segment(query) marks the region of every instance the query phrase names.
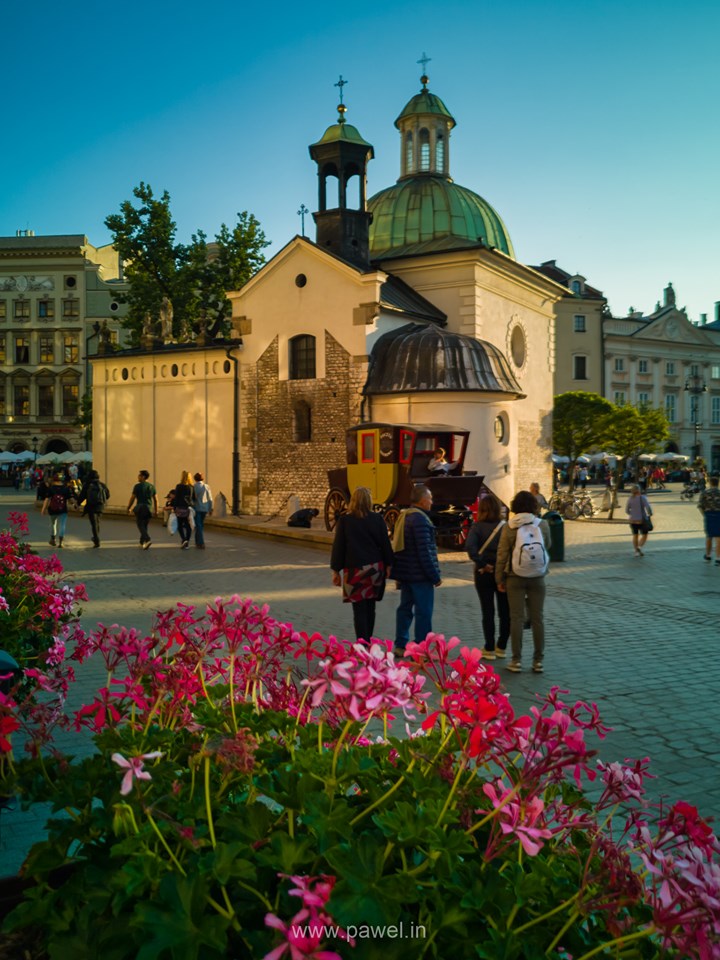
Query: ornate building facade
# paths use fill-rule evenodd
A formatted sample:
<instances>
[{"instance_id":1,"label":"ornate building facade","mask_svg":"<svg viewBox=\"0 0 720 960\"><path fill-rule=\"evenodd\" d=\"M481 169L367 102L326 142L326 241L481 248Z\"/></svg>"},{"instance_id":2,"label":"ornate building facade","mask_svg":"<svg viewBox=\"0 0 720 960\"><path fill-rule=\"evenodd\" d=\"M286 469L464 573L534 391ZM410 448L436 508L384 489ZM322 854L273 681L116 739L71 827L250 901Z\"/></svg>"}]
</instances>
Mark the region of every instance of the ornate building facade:
<instances>
[{"instance_id":1,"label":"ornate building facade","mask_svg":"<svg viewBox=\"0 0 720 960\"><path fill-rule=\"evenodd\" d=\"M118 297L125 288L117 255L111 246L94 248L83 235L39 236L24 231L13 237L0 237L0 449L52 452L79 451L86 447L85 431L77 423L81 399L88 388L90 373L89 355L99 351L110 352L113 344L122 345L120 322L125 310Z\"/></svg>"}]
</instances>

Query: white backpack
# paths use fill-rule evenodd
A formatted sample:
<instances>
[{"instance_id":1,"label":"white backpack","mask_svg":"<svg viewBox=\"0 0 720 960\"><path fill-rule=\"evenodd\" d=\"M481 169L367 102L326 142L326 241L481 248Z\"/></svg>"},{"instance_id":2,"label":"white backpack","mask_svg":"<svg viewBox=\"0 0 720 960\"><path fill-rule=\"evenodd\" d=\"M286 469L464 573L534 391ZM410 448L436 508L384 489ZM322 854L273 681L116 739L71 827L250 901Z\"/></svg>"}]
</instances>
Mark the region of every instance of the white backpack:
<instances>
[{"instance_id":1,"label":"white backpack","mask_svg":"<svg viewBox=\"0 0 720 960\"><path fill-rule=\"evenodd\" d=\"M530 578L543 577L547 571L548 563L548 557L541 530L539 528L540 521L538 517L534 520L517 528L516 535L516 540L512 556L512 572L519 577Z\"/></svg>"}]
</instances>

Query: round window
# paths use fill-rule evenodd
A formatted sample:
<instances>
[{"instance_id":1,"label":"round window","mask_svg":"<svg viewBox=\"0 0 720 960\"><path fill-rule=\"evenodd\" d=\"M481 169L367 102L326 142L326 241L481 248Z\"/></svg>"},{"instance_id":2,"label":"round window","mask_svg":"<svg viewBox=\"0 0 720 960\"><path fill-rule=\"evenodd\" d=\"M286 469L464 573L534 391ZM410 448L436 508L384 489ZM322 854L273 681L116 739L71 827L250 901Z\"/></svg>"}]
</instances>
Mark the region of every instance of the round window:
<instances>
[{"instance_id":1,"label":"round window","mask_svg":"<svg viewBox=\"0 0 720 960\"><path fill-rule=\"evenodd\" d=\"M179 372L179 368L177 364L172 364L171 369L171 373L173 377L177 377Z\"/></svg>"},{"instance_id":2,"label":"round window","mask_svg":"<svg viewBox=\"0 0 720 960\"><path fill-rule=\"evenodd\" d=\"M231 363L229 360L225 360L223 365L223 369L226 374L230 372L231 368Z\"/></svg>"},{"instance_id":3,"label":"round window","mask_svg":"<svg viewBox=\"0 0 720 960\"><path fill-rule=\"evenodd\" d=\"M121 372L121 376L123 381L127 381L129 374L129 372L127 368L123 368Z\"/></svg>"},{"instance_id":4,"label":"round window","mask_svg":"<svg viewBox=\"0 0 720 960\"><path fill-rule=\"evenodd\" d=\"M526 340L524 331L520 325L514 327L511 336L511 351L512 359L516 367L522 367L526 359Z\"/></svg>"},{"instance_id":5,"label":"round window","mask_svg":"<svg viewBox=\"0 0 720 960\"><path fill-rule=\"evenodd\" d=\"M295 281L296 286L300 288L304 287L307 282L307 278L305 274L301 273L296 276Z\"/></svg>"},{"instance_id":6,"label":"round window","mask_svg":"<svg viewBox=\"0 0 720 960\"><path fill-rule=\"evenodd\" d=\"M505 422L502 416L496 416L494 423L494 433L495 437L498 442L504 442L506 431Z\"/></svg>"}]
</instances>

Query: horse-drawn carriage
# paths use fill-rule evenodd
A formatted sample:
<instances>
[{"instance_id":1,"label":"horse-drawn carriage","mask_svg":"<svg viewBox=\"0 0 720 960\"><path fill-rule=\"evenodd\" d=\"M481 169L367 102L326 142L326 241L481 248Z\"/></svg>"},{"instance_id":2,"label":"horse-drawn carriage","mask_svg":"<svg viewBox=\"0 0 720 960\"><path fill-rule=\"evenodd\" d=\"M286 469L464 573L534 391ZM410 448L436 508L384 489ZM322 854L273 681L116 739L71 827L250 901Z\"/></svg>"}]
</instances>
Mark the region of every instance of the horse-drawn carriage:
<instances>
[{"instance_id":1,"label":"horse-drawn carriage","mask_svg":"<svg viewBox=\"0 0 720 960\"><path fill-rule=\"evenodd\" d=\"M462 471L470 432L445 425L404 425L370 422L349 428L346 433L347 467L328 471L329 491L325 501L324 513L326 528L333 531L339 515L346 511L352 490L361 485L371 490L375 510L382 513L391 533L401 510L409 505L413 484L425 483L434 495L431 517L437 529L440 542L448 546L462 547L474 518L474 510L483 485L483 477L472 471ZM429 466L438 447L447 452L447 463L440 472L432 472Z\"/></svg>"}]
</instances>

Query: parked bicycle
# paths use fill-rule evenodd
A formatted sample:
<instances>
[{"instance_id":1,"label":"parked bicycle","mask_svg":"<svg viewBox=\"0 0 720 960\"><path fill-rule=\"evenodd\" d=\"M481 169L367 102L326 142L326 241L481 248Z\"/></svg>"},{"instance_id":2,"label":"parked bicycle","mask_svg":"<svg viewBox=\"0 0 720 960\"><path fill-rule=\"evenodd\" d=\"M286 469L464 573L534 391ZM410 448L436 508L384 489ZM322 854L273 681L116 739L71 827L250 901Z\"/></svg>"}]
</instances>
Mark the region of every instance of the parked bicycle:
<instances>
[{"instance_id":1,"label":"parked bicycle","mask_svg":"<svg viewBox=\"0 0 720 960\"><path fill-rule=\"evenodd\" d=\"M562 492L556 491L552 496L548 504L548 508L561 514L565 519L574 520L581 516L591 517L595 515L596 509L591 496L585 493L576 494L578 493Z\"/></svg>"},{"instance_id":2,"label":"parked bicycle","mask_svg":"<svg viewBox=\"0 0 720 960\"><path fill-rule=\"evenodd\" d=\"M691 501L697 493L699 493L704 489L704 485L698 481L693 481L693 482L686 484L680 494L681 499Z\"/></svg>"}]
</instances>

